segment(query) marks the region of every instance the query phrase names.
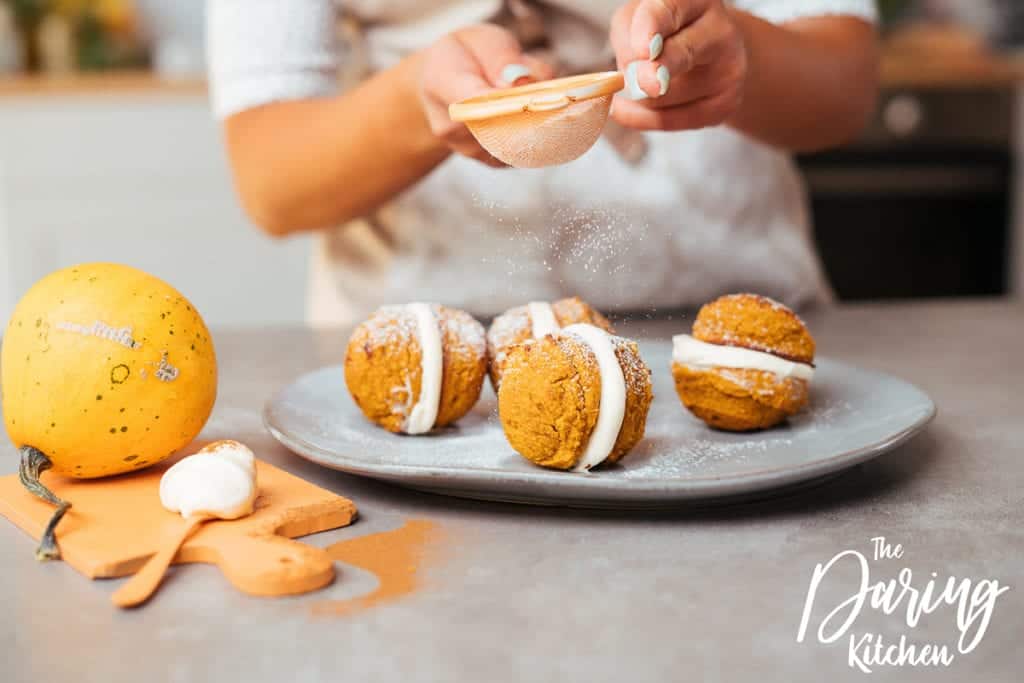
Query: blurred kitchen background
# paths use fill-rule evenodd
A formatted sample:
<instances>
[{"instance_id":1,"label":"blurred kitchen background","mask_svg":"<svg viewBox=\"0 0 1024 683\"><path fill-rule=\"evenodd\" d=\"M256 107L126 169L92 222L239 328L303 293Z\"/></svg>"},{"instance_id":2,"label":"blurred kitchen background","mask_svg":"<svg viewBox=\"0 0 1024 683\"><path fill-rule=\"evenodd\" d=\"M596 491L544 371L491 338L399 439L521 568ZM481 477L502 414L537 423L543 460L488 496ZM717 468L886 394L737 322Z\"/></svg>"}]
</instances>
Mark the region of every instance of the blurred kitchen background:
<instances>
[{"instance_id":1,"label":"blurred kitchen background","mask_svg":"<svg viewBox=\"0 0 1024 683\"><path fill-rule=\"evenodd\" d=\"M79 261L108 260L130 263L171 281L192 299L212 325L258 325L295 323L303 321L308 239L271 241L250 225L236 203L216 125L208 111L204 81L203 0L0 0L0 320L6 320L16 300L34 281L51 270ZM842 299L1016 295L1024 294L1024 178L1019 173L1024 145L1024 0L879 0L884 17L883 96L874 122L862 139L844 149L801 159L813 200L817 240L831 279Z\"/></svg>"}]
</instances>

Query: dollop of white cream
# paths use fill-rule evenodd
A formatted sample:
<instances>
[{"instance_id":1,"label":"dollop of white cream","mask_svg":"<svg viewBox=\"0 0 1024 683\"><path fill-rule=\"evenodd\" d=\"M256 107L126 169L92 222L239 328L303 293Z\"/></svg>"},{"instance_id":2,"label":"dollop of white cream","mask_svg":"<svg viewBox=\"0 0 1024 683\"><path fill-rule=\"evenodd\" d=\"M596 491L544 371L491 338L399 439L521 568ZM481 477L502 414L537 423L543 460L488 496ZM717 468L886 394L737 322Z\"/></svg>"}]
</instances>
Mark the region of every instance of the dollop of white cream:
<instances>
[{"instance_id":1,"label":"dollop of white cream","mask_svg":"<svg viewBox=\"0 0 1024 683\"><path fill-rule=\"evenodd\" d=\"M410 303L408 307L409 312L415 316L421 353L421 381L419 398L408 414L403 426L403 431L413 435L427 433L433 428L438 412L442 382L443 364L442 342L439 322L436 316L434 306L428 303Z\"/></svg>"},{"instance_id":2,"label":"dollop of white cream","mask_svg":"<svg viewBox=\"0 0 1024 683\"><path fill-rule=\"evenodd\" d=\"M560 328L550 303L546 302L529 302L527 305L528 311L531 321L533 339L540 339L547 335L556 333Z\"/></svg>"},{"instance_id":3,"label":"dollop of white cream","mask_svg":"<svg viewBox=\"0 0 1024 683\"><path fill-rule=\"evenodd\" d=\"M673 361L690 367L702 369L717 367L757 370L773 373L781 379L792 378L810 381L814 374L814 367L808 364L790 361L771 354L740 347L712 344L698 340L689 335L681 334L673 337Z\"/></svg>"},{"instance_id":4,"label":"dollop of white cream","mask_svg":"<svg viewBox=\"0 0 1024 683\"><path fill-rule=\"evenodd\" d=\"M167 470L161 478L159 492L161 503L168 510L179 513L186 518L199 514L207 515L223 519L236 519L252 513L257 491L255 460L253 452L243 444L228 439L210 444L195 454L185 457Z\"/></svg>"},{"instance_id":5,"label":"dollop of white cream","mask_svg":"<svg viewBox=\"0 0 1024 683\"><path fill-rule=\"evenodd\" d=\"M575 471L587 471L603 462L611 453L617 440L625 414L626 402L626 390L624 374L617 358L611 336L603 330L593 325L580 323L563 328L561 333L572 335L587 345L596 357L600 374L600 395L598 419L588 441L581 459L573 469Z\"/></svg>"}]
</instances>

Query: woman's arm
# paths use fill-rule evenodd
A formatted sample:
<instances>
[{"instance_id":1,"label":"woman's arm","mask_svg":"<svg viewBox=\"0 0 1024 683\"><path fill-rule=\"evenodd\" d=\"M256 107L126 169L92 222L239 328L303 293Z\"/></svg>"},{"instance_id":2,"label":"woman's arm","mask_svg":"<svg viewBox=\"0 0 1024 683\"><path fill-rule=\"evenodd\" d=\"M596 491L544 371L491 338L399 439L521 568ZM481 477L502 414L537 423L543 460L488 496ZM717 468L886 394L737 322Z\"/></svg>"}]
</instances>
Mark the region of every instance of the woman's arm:
<instances>
[{"instance_id":1,"label":"woman's arm","mask_svg":"<svg viewBox=\"0 0 1024 683\"><path fill-rule=\"evenodd\" d=\"M873 109L877 92L877 52L875 27L857 18L839 16L801 19L777 26L743 11L727 8L721 0L638 0L622 7L613 24L612 38L620 64L633 73L633 92L643 100L616 102L614 116L621 123L638 129L683 130L726 124L768 144L796 151L808 151L833 146L851 139L863 128ZM651 59L651 44L661 34L663 49Z\"/></svg>"},{"instance_id":2,"label":"woman's arm","mask_svg":"<svg viewBox=\"0 0 1024 683\"><path fill-rule=\"evenodd\" d=\"M835 17L801 19L782 26L777 26L746 13L735 12L736 20L745 37L748 55L748 74L743 101L728 121L730 125L760 140L795 151L807 151L839 145L855 137L866 125L874 109L878 90L876 33L873 26L858 19Z\"/></svg>"},{"instance_id":3,"label":"woman's arm","mask_svg":"<svg viewBox=\"0 0 1024 683\"><path fill-rule=\"evenodd\" d=\"M508 77L520 82L551 76L550 67L523 53L511 33L491 24L463 28L342 95L280 101L247 108L226 118L224 126L228 154L241 202L254 222L270 234L277 235L332 226L370 212L426 175L453 151L493 165L501 165L480 147L462 124L453 123L446 112L450 103L506 84ZM236 79L245 97L275 79L262 80L259 69L247 64L226 70L238 76L224 76L220 82L227 92ZM314 55L326 40L323 36L294 48L297 55ZM259 43L236 45L234 50L256 50L260 60L270 60ZM230 36L236 27L227 22L212 22ZM299 58L284 51L276 59L284 64ZM280 29L281 33L307 35L293 27ZM268 21L261 27L275 36L275 25ZM311 75L309 69L296 76L301 79Z\"/></svg>"},{"instance_id":4,"label":"woman's arm","mask_svg":"<svg viewBox=\"0 0 1024 683\"><path fill-rule=\"evenodd\" d=\"M335 97L273 103L244 111L227 118L224 126L227 149L241 202L253 221L271 235L284 235L295 231L326 227L363 214L397 194L429 172L449 154L449 148L432 131L416 94L420 57L415 55L392 69L378 74L347 94Z\"/></svg>"}]
</instances>

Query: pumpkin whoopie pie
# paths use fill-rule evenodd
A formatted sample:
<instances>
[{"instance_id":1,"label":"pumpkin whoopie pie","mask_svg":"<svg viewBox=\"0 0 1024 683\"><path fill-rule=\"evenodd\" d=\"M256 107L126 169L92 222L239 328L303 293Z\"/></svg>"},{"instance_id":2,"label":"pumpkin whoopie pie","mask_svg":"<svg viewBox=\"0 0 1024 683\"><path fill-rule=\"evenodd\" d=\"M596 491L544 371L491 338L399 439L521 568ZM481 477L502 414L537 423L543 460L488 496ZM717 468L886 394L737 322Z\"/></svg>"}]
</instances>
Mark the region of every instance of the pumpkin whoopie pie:
<instances>
[{"instance_id":1,"label":"pumpkin whoopie pie","mask_svg":"<svg viewBox=\"0 0 1024 683\"><path fill-rule=\"evenodd\" d=\"M356 328L349 341L344 364L346 385L355 402L369 420L391 432L410 434L422 434L455 422L466 414L478 400L487 368L485 334L483 326L466 312L429 303L412 303L404 305L387 306L378 310Z\"/></svg>"},{"instance_id":2,"label":"pumpkin whoopie pie","mask_svg":"<svg viewBox=\"0 0 1024 683\"><path fill-rule=\"evenodd\" d=\"M533 302L509 309L494 319L487 333L487 346L490 378L496 392L499 388L508 350L513 346L531 339L539 339L564 327L579 323L587 323L598 327L609 333L614 331L608 320L598 311L577 296L552 302Z\"/></svg>"},{"instance_id":3,"label":"pumpkin whoopie pie","mask_svg":"<svg viewBox=\"0 0 1024 683\"><path fill-rule=\"evenodd\" d=\"M722 297L702 307L694 323L692 335L678 335L673 338L672 372L680 399L691 412L712 427L730 431L750 431L773 427L798 412L807 404L809 387L814 371L815 342L803 321L789 308L769 298L752 294L735 294Z\"/></svg>"},{"instance_id":4,"label":"pumpkin whoopie pie","mask_svg":"<svg viewBox=\"0 0 1024 683\"><path fill-rule=\"evenodd\" d=\"M588 324L575 324L539 338L515 345L508 349L498 395L499 416L505 434L512 447L525 458L541 466L564 470L587 471L602 463L614 463L626 455L643 437L648 410L652 400L651 373L641 357L635 342L610 335L599 327Z\"/></svg>"}]
</instances>

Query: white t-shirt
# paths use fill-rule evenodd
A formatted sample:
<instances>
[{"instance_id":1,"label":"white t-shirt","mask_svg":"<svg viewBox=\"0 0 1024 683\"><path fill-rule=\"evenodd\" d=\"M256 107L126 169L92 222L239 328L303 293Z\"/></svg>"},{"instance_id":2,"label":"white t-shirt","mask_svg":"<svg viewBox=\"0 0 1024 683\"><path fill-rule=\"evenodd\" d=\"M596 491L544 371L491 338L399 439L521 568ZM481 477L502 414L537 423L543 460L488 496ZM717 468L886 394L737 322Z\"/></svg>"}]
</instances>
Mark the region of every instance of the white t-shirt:
<instances>
[{"instance_id":1,"label":"white t-shirt","mask_svg":"<svg viewBox=\"0 0 1024 683\"><path fill-rule=\"evenodd\" d=\"M751 291L771 296L796 307L829 299L829 288L813 249L805 190L789 156L724 127L699 131L645 134L648 152L639 163L629 164L604 137L582 158L562 166L529 170L493 169L456 155L371 216L320 233L312 261L308 315L314 325L336 325L356 321L381 304L429 299L487 316L527 301L579 295L604 311L632 311L697 306L727 291ZM410 52L427 47L448 32L495 17L503 3L496 0L208 0L208 34L212 103L218 118L274 101L331 96L341 90L340 72L350 65L338 33L342 13L363 26L363 56L370 70L388 68ZM554 49L568 63L581 54L611 57L606 38L611 15L623 0L553 0L542 5ZM777 23L804 17L841 14L876 20L875 0L733 0L735 6Z\"/></svg>"}]
</instances>

